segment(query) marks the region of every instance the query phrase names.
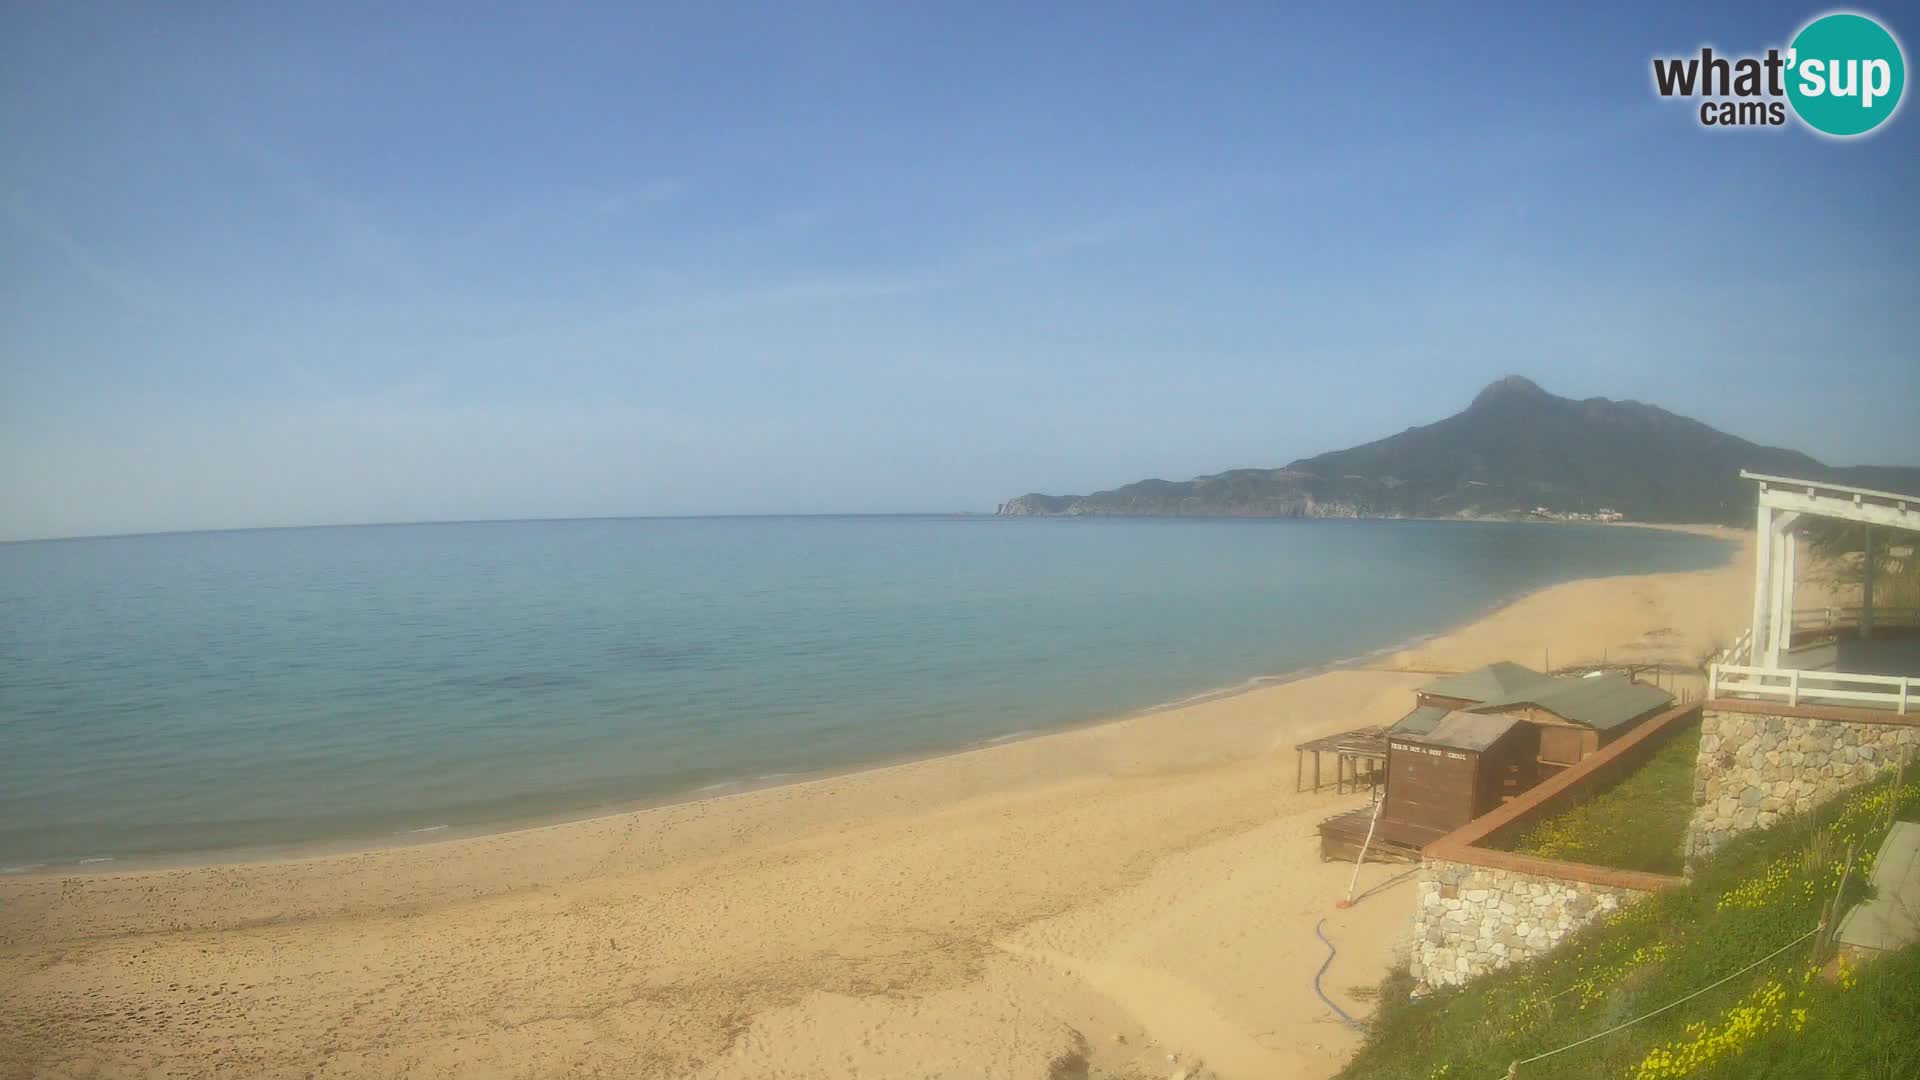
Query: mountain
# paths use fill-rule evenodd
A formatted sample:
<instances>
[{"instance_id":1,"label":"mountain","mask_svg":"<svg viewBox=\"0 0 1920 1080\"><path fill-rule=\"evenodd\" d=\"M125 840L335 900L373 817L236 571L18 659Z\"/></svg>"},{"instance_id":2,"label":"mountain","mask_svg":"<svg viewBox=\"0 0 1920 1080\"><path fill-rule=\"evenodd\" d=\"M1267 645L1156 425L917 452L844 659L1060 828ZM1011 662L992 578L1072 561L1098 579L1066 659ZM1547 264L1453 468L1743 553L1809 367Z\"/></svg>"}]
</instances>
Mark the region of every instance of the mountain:
<instances>
[{"instance_id":1,"label":"mountain","mask_svg":"<svg viewBox=\"0 0 1920 1080\"><path fill-rule=\"evenodd\" d=\"M1293 462L1279 469L1239 469L1185 481L1151 479L1084 496L1027 494L1003 503L998 513L1014 515L1342 517L1507 517L1544 508L1556 514L1587 514L1612 509L1635 521L1749 523L1756 486L1739 478L1740 469L1920 494L1920 468L1863 466L1834 469L1796 451L1756 444L1652 405L1601 398L1575 400L1554 396L1522 376L1508 376L1486 387L1465 410L1445 419L1370 443Z\"/></svg>"}]
</instances>

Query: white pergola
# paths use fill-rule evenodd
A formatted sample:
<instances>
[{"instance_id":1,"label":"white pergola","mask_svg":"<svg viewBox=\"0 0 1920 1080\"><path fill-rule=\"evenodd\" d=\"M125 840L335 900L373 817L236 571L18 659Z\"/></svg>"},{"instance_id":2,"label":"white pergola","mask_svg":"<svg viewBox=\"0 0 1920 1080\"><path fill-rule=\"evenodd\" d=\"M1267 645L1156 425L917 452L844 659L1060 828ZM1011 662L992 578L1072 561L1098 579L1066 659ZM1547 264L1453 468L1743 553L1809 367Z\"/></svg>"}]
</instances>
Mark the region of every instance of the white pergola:
<instances>
[{"instance_id":1,"label":"white pergola","mask_svg":"<svg viewBox=\"0 0 1920 1080\"><path fill-rule=\"evenodd\" d=\"M1858 616L1858 635L1863 639L1872 636L1874 564L1872 526L1878 525L1920 532L1920 496L1742 471L1740 476L1759 483L1755 586L1749 648L1732 650L1735 663L1743 659L1754 668L1779 669L1781 658L1791 644L1794 593L1798 543L1795 527L1802 517L1819 517L1861 523L1867 526L1862 601Z\"/></svg>"}]
</instances>

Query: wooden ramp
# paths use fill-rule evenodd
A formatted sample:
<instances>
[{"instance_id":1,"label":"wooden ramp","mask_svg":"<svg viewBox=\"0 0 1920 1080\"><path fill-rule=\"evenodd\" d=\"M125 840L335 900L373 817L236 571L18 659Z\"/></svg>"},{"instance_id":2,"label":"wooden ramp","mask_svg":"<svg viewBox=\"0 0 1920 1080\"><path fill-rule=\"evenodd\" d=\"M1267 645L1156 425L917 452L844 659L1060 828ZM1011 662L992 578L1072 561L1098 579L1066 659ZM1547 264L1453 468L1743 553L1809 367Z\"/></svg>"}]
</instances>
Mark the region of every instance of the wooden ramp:
<instances>
[{"instance_id":1,"label":"wooden ramp","mask_svg":"<svg viewBox=\"0 0 1920 1080\"><path fill-rule=\"evenodd\" d=\"M1365 806L1325 819L1318 827L1321 843L1321 856L1323 860L1351 861L1359 857L1373 817L1373 807ZM1419 862L1420 846L1389 839L1381 828L1376 828L1370 845L1366 849L1367 860L1378 862Z\"/></svg>"}]
</instances>

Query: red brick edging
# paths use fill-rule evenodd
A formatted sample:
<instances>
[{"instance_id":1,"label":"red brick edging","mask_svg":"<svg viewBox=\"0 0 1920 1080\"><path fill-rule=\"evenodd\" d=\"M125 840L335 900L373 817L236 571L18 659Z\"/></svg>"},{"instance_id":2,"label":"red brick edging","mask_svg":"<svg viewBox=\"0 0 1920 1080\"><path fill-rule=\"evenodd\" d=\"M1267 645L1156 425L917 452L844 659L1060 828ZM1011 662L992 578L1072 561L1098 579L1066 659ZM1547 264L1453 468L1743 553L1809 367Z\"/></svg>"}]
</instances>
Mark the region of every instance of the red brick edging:
<instances>
[{"instance_id":1,"label":"red brick edging","mask_svg":"<svg viewBox=\"0 0 1920 1080\"><path fill-rule=\"evenodd\" d=\"M1785 700L1715 697L1704 704L1715 711L1803 718L1848 723L1862 723L1909 727L1920 726L1920 715L1895 713L1891 710L1814 704L1789 705Z\"/></svg>"}]
</instances>

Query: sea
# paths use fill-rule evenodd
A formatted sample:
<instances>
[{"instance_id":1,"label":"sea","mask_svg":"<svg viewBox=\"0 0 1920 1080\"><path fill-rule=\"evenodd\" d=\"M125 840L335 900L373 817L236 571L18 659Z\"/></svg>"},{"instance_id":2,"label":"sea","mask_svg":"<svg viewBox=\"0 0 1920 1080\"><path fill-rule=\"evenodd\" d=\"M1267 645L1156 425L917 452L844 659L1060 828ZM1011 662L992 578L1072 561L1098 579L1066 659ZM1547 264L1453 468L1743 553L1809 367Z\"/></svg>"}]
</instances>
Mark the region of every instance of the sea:
<instances>
[{"instance_id":1,"label":"sea","mask_svg":"<svg viewBox=\"0 0 1920 1080\"><path fill-rule=\"evenodd\" d=\"M975 746L1130 713L1358 659L1454 627L1516 596L1568 579L1712 567L1729 557L1724 542L1675 532L1593 525L1421 521L1085 519L880 516L582 520L275 529L0 544L0 873L95 869L417 841L730 791Z\"/></svg>"}]
</instances>

